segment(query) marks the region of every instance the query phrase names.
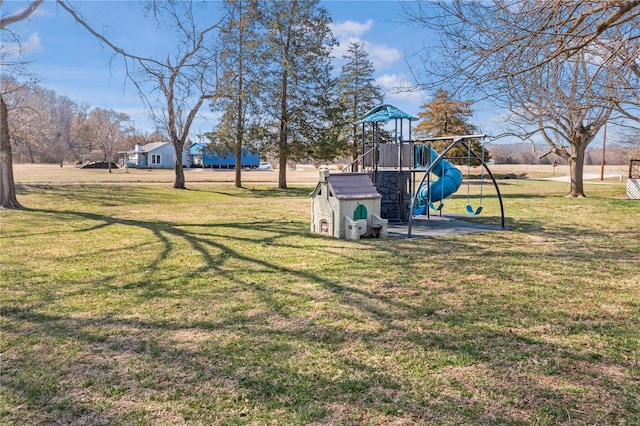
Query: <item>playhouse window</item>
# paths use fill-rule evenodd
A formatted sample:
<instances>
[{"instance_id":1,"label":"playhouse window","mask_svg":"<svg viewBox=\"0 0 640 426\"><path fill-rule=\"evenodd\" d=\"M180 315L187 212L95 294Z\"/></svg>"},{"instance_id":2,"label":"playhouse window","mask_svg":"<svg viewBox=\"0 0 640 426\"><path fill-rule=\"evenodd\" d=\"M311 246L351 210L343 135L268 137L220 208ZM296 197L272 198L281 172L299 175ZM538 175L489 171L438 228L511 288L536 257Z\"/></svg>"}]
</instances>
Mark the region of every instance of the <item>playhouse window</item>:
<instances>
[{"instance_id":1,"label":"playhouse window","mask_svg":"<svg viewBox=\"0 0 640 426\"><path fill-rule=\"evenodd\" d=\"M365 219L367 219L367 210L365 206L366 205L358 205L355 210L354 213L354 220Z\"/></svg>"}]
</instances>

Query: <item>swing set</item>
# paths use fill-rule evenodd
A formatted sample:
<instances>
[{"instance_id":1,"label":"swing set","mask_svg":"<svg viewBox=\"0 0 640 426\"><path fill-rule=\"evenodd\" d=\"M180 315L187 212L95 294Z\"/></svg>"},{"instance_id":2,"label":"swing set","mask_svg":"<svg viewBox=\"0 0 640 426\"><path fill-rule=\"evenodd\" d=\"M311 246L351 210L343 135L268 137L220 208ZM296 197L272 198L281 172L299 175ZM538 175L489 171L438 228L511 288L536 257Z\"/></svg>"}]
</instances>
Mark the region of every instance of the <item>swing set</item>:
<instances>
[{"instance_id":1,"label":"swing set","mask_svg":"<svg viewBox=\"0 0 640 426\"><path fill-rule=\"evenodd\" d=\"M471 190L470 192L471 182L470 176L471 170L471 144L467 144L467 174L468 178L466 183L467 189L466 197L467 201L466 210L469 215L478 215L483 211L482 202L484 182L484 167L481 168L479 204L477 208L474 208L471 204ZM441 212L444 206L443 200L447 197L444 194L444 185L440 185L441 191L438 198L438 205L435 205L433 201L431 201L431 196L428 204L430 209L434 211ZM482 146L481 155L481 165L484 165L485 151L484 145Z\"/></svg>"},{"instance_id":2,"label":"swing set","mask_svg":"<svg viewBox=\"0 0 640 426\"><path fill-rule=\"evenodd\" d=\"M408 229L408 236L411 236L413 217L420 208L415 209L422 201L425 205L424 212L429 217L429 210L439 212L441 216L444 205L443 200L458 190L462 183L462 174L456 167L447 162L444 158L456 145L460 144L467 150L466 213L475 216L481 214L483 207L483 189L485 182L485 171L493 182L499 201L501 212L501 227L505 229L504 209L502 199L496 180L487 166L485 159L485 149L483 144L480 154L476 153L471 147L471 139L485 138L485 135L466 135L453 137L428 138L412 141L415 144L427 144L429 148L432 142L442 140L452 140L451 144L439 154L431 148L429 157L437 154L435 159L429 158L423 176L418 185L418 191L414 189L410 209L412 213L409 218ZM477 206L472 205L471 194L471 171L472 159L479 160L481 167L481 173L479 182L480 188L479 197ZM449 183L449 187L445 189L446 182L437 185L442 179L459 180L455 183ZM431 178L433 172L439 179L432 183ZM441 171L445 163L445 169L449 168L449 173Z\"/></svg>"}]
</instances>

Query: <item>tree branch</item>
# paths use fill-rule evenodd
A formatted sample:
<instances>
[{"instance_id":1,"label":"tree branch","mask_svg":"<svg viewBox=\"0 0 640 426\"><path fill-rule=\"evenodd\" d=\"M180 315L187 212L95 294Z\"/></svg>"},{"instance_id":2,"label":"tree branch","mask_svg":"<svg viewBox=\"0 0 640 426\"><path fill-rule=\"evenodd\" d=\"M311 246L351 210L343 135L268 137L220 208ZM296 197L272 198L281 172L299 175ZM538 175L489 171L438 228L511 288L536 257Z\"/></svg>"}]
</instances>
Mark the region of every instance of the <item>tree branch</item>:
<instances>
[{"instance_id":1,"label":"tree branch","mask_svg":"<svg viewBox=\"0 0 640 426\"><path fill-rule=\"evenodd\" d=\"M63 0L56 0L59 5L64 9L83 27L99 40L118 54L122 55L123 57L139 61L145 61L153 63L159 66L164 66L161 62L157 61L152 58L146 58L131 54L114 44L101 34L94 30L80 15L80 14Z\"/></svg>"},{"instance_id":2,"label":"tree branch","mask_svg":"<svg viewBox=\"0 0 640 426\"><path fill-rule=\"evenodd\" d=\"M7 26L12 24L23 20L30 16L39 6L45 0L35 0L27 6L24 10L18 13L0 19L0 29L4 29ZM0 0L0 6L2 3Z\"/></svg>"}]
</instances>

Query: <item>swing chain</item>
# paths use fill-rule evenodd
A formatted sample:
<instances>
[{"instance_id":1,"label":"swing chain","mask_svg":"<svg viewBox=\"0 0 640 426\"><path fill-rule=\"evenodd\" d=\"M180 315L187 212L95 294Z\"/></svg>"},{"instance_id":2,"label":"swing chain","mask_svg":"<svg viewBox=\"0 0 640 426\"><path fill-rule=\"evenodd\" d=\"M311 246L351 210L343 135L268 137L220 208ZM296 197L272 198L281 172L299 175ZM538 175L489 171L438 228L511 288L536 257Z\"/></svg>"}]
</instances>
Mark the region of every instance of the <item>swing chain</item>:
<instances>
[{"instance_id":1,"label":"swing chain","mask_svg":"<svg viewBox=\"0 0 640 426\"><path fill-rule=\"evenodd\" d=\"M484 181L484 175L485 149L483 145L481 145L481 170L480 191L479 206L475 211L471 205L470 198L471 169L471 141L467 142L468 153L467 188L467 204L466 208L468 213L471 215L475 215L479 214L482 210L482 201Z\"/></svg>"}]
</instances>

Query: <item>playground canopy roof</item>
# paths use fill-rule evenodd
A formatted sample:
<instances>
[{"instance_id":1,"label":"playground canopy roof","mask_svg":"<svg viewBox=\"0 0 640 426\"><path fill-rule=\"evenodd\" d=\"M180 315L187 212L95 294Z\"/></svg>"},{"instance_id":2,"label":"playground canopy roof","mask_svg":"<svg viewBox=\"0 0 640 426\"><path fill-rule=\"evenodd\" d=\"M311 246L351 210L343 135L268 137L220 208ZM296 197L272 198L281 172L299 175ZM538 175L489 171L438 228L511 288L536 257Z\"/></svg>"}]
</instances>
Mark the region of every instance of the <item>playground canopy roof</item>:
<instances>
[{"instance_id":1,"label":"playground canopy roof","mask_svg":"<svg viewBox=\"0 0 640 426\"><path fill-rule=\"evenodd\" d=\"M393 119L407 119L411 121L415 121L419 118L411 116L392 105L384 104L374 108L362 116L356 123L366 123L383 122L387 122Z\"/></svg>"}]
</instances>

